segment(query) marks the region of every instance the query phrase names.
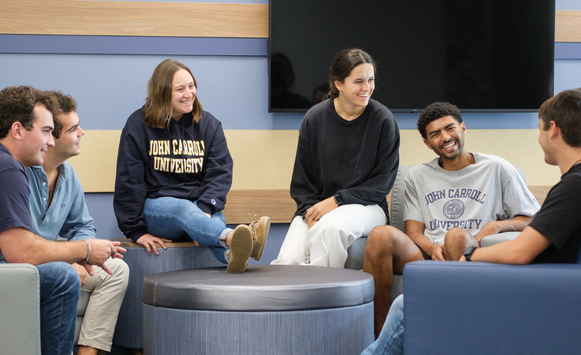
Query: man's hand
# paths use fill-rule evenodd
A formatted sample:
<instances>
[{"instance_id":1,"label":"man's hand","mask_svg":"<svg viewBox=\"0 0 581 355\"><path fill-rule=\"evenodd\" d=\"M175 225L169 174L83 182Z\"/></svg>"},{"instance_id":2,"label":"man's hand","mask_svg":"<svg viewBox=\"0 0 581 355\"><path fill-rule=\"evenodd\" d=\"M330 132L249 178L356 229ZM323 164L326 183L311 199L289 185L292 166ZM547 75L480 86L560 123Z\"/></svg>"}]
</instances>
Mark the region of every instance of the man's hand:
<instances>
[{"instance_id":1,"label":"man's hand","mask_svg":"<svg viewBox=\"0 0 581 355\"><path fill-rule=\"evenodd\" d=\"M325 215L338 207L339 207L336 203L333 197L330 197L326 199L317 203L307 210L305 217L309 229L318 221Z\"/></svg>"},{"instance_id":2,"label":"man's hand","mask_svg":"<svg viewBox=\"0 0 581 355\"><path fill-rule=\"evenodd\" d=\"M86 284L88 277L89 274L87 269L83 266L77 263L72 263L73 268L76 270L79 275L81 284L81 286L84 286Z\"/></svg>"},{"instance_id":3,"label":"man's hand","mask_svg":"<svg viewBox=\"0 0 581 355\"><path fill-rule=\"evenodd\" d=\"M502 232L502 230L498 222L499 221L490 221L483 227L475 237L479 245L480 245L483 238L487 236L497 234L501 232Z\"/></svg>"},{"instance_id":4,"label":"man's hand","mask_svg":"<svg viewBox=\"0 0 581 355\"><path fill-rule=\"evenodd\" d=\"M492 221L486 224L481 230L475 237L479 244L480 245L482 239L487 236L503 232L514 231L523 231L528 225L532 220L534 216L530 217L518 215L511 219L507 220Z\"/></svg>"},{"instance_id":5,"label":"man's hand","mask_svg":"<svg viewBox=\"0 0 581 355\"><path fill-rule=\"evenodd\" d=\"M127 250L119 246L120 242L101 239L89 239L85 241L90 243L91 247L91 251L89 260L83 265L92 277L94 275L94 271L91 265L95 265L100 267L109 274L112 274L110 270L104 265L105 261L110 258L123 258L122 254Z\"/></svg>"},{"instance_id":6,"label":"man's hand","mask_svg":"<svg viewBox=\"0 0 581 355\"><path fill-rule=\"evenodd\" d=\"M444 255L443 252L443 245L434 245L432 251L432 260L439 261L445 261Z\"/></svg>"},{"instance_id":7,"label":"man's hand","mask_svg":"<svg viewBox=\"0 0 581 355\"><path fill-rule=\"evenodd\" d=\"M165 243L171 243L172 241L170 240L156 237L150 234L144 234L143 236L139 238L136 242L138 244L144 245L147 250L148 254L151 255L152 248L155 254L155 255L159 255L158 247L157 247L156 243L160 245L164 250L168 248L167 247Z\"/></svg>"}]
</instances>

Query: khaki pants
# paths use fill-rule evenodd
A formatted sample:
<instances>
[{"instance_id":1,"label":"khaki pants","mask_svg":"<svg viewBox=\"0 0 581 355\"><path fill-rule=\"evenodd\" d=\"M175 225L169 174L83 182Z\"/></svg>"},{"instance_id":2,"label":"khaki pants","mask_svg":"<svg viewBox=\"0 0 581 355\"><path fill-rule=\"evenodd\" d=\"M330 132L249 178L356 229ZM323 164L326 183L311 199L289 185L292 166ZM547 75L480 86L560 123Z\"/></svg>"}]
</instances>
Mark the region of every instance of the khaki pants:
<instances>
[{"instance_id":1,"label":"khaki pants","mask_svg":"<svg viewBox=\"0 0 581 355\"><path fill-rule=\"evenodd\" d=\"M124 297L128 282L129 274L129 269L126 263L120 259L108 259L104 264L111 270L112 274L111 276L99 267L94 267L95 271L94 276L89 276L86 284L80 290L91 293L84 316L79 336L78 345L86 346L102 350L109 352L111 349L113 336L119 311Z\"/></svg>"}]
</instances>

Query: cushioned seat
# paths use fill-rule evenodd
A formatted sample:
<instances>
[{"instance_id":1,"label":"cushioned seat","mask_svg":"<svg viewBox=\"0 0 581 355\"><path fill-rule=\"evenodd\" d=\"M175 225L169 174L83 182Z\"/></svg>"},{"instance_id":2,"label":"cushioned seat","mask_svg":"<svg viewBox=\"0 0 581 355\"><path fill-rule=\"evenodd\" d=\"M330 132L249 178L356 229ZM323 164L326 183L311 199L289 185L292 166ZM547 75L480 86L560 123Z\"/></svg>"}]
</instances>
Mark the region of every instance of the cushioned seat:
<instances>
[{"instance_id":1,"label":"cushioned seat","mask_svg":"<svg viewBox=\"0 0 581 355\"><path fill-rule=\"evenodd\" d=\"M300 266L258 265L248 267L246 272L241 274L226 273L226 268L208 268L168 272L147 276L143 283L144 321L144 352L150 354L285 354L358 354L374 340L373 329L373 307L374 285L371 275L358 271L333 268Z\"/></svg>"}]
</instances>

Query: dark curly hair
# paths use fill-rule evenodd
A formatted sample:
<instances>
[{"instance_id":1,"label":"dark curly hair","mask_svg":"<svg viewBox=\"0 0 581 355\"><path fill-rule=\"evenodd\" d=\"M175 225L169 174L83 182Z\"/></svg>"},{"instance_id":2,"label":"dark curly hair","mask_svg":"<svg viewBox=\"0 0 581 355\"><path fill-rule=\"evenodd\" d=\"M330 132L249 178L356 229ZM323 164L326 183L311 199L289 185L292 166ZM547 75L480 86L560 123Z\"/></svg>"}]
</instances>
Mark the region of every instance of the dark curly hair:
<instances>
[{"instance_id":1,"label":"dark curly hair","mask_svg":"<svg viewBox=\"0 0 581 355\"><path fill-rule=\"evenodd\" d=\"M22 86L14 87L5 87L0 93L0 139L5 138L15 122L20 122L26 130L31 130L36 119L34 115L34 109L37 104L42 104L52 113L54 117L58 110L58 104L52 96L46 92L42 91L30 86Z\"/></svg>"},{"instance_id":2,"label":"dark curly hair","mask_svg":"<svg viewBox=\"0 0 581 355\"><path fill-rule=\"evenodd\" d=\"M348 48L350 49L345 49L336 54L332 62L332 63L329 81L329 86L330 90L326 97L338 98L339 94L339 91L335 85L335 81L343 82L351 73L354 68L361 64L372 64L374 69L374 76L377 76L377 71L375 62L371 56L366 52L360 49L354 48Z\"/></svg>"},{"instance_id":3,"label":"dark curly hair","mask_svg":"<svg viewBox=\"0 0 581 355\"><path fill-rule=\"evenodd\" d=\"M428 139L427 138L426 126L431 122L446 116L451 116L455 118L458 123L463 123L459 108L451 103L445 102L434 102L425 108L420 115L417 123L417 127L420 133L424 139Z\"/></svg>"},{"instance_id":4,"label":"dark curly hair","mask_svg":"<svg viewBox=\"0 0 581 355\"><path fill-rule=\"evenodd\" d=\"M57 114L53 115L54 127L52 134L55 138L59 138L62 131L63 127L57 117L61 114L66 114L77 111L77 102L69 95L65 95L59 91L47 91L46 93L52 96L55 101L58 102L58 106L59 106Z\"/></svg>"},{"instance_id":5,"label":"dark curly hair","mask_svg":"<svg viewBox=\"0 0 581 355\"><path fill-rule=\"evenodd\" d=\"M548 130L551 121L555 122L556 126L560 128L563 136L563 140L571 147L581 147L581 88L564 91L549 99L543 103L539 110L539 116L544 124L543 130Z\"/></svg>"}]
</instances>

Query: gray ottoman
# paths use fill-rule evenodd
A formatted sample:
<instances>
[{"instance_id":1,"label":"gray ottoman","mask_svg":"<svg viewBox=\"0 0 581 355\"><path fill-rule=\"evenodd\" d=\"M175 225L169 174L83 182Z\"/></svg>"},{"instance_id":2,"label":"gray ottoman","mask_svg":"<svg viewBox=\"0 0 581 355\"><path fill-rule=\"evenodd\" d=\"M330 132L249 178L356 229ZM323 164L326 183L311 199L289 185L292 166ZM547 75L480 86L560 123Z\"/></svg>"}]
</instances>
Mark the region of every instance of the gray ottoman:
<instances>
[{"instance_id":1,"label":"gray ottoman","mask_svg":"<svg viewBox=\"0 0 581 355\"><path fill-rule=\"evenodd\" d=\"M121 246L127 249L123 259L129 267L130 273L128 287L120 311L112 343L119 347L138 349L143 349L142 316L142 287L144 278L148 275L169 271L224 265L216 260L208 249L197 246L192 242L178 242L168 243L166 250L159 248L159 255L148 255L146 249L141 245L129 242L124 238L116 240L122 242Z\"/></svg>"},{"instance_id":2,"label":"gray ottoman","mask_svg":"<svg viewBox=\"0 0 581 355\"><path fill-rule=\"evenodd\" d=\"M373 325L373 307L374 285L372 275L359 271L333 268L302 266L261 265L248 267L244 274L228 274L225 268L211 268L166 272L145 277L143 288L143 303L144 354L154 355L171 354L246 354L251 355L318 354L349 355L358 354L374 340Z\"/></svg>"}]
</instances>

